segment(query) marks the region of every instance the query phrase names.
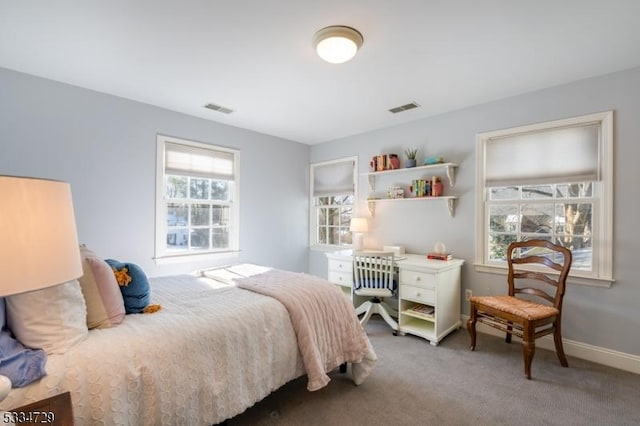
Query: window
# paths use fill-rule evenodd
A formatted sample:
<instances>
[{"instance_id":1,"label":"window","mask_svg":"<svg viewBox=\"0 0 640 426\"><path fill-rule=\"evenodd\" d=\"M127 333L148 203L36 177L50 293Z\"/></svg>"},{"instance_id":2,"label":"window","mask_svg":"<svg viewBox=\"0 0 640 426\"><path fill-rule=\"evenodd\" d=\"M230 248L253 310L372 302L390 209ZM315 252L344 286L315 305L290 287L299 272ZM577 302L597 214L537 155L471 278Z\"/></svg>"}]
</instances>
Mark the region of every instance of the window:
<instances>
[{"instance_id":1,"label":"window","mask_svg":"<svg viewBox=\"0 0 640 426\"><path fill-rule=\"evenodd\" d=\"M354 207L356 190L356 183L357 157L348 158L315 164L311 165L310 172L311 216L310 220L311 226L310 242L312 246L325 246L329 247L348 246L352 245L352 235L349 229Z\"/></svg>"},{"instance_id":2,"label":"window","mask_svg":"<svg viewBox=\"0 0 640 426\"><path fill-rule=\"evenodd\" d=\"M235 150L158 135L157 139L156 226L156 259L238 251L238 176L239 152Z\"/></svg>"},{"instance_id":3,"label":"window","mask_svg":"<svg viewBox=\"0 0 640 426\"><path fill-rule=\"evenodd\" d=\"M573 252L573 262L571 272L572 281L608 287L612 281L612 208L613 204L612 167L612 133L613 111L479 134L477 138L478 185L477 208L476 265L479 270L494 271L498 268L506 269L506 249L511 242L540 238L565 246Z\"/></svg>"}]
</instances>

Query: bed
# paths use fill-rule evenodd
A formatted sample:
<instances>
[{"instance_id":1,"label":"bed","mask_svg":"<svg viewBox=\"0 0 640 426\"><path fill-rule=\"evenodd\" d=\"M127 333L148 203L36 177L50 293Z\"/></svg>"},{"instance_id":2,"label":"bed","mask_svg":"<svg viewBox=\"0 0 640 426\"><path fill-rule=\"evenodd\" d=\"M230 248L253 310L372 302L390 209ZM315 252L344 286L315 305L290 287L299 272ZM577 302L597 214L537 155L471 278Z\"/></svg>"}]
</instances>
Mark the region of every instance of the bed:
<instances>
[{"instance_id":1,"label":"bed","mask_svg":"<svg viewBox=\"0 0 640 426\"><path fill-rule=\"evenodd\" d=\"M67 391L71 392L75 424L125 424L148 425L175 424L194 425L217 424L240 413L286 383L307 373L308 360L303 357L297 337L300 332L287 308L276 298L241 288L244 279L260 285L264 278L289 280L294 284L308 279L323 289L323 298L344 297L341 292L324 280L306 275L244 265L210 270L198 275L182 275L149 279L153 301L161 305L161 310L153 314L128 315L117 327L90 330L86 339L72 347L64 354L48 356L46 366L47 375L26 387L13 389L5 400L0 403L0 410L6 410ZM346 347L335 348L324 362L324 370L320 376L346 362L352 363L351 373L355 384L363 383L375 364L375 353L361 327L359 331L367 346L366 351L352 351ZM297 296L304 316L317 309L317 301L304 302L305 297ZM313 384L309 373L309 390L315 390L328 384L321 379ZM330 315L326 315L327 322L319 327L325 332L335 328ZM317 322L321 313L310 318Z\"/></svg>"}]
</instances>

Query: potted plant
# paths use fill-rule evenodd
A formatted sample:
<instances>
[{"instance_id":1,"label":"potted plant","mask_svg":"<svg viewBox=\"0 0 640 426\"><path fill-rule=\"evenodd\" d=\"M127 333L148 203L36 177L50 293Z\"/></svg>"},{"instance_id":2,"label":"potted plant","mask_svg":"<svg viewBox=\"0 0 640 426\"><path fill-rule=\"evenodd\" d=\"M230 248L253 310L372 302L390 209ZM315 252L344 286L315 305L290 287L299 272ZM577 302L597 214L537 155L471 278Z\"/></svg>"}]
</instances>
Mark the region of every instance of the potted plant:
<instances>
[{"instance_id":1,"label":"potted plant","mask_svg":"<svg viewBox=\"0 0 640 426\"><path fill-rule=\"evenodd\" d=\"M407 161L405 163L405 167L408 168L415 167L416 165L416 155L419 149L415 148L410 148L412 149L406 149L404 152L407 157Z\"/></svg>"}]
</instances>

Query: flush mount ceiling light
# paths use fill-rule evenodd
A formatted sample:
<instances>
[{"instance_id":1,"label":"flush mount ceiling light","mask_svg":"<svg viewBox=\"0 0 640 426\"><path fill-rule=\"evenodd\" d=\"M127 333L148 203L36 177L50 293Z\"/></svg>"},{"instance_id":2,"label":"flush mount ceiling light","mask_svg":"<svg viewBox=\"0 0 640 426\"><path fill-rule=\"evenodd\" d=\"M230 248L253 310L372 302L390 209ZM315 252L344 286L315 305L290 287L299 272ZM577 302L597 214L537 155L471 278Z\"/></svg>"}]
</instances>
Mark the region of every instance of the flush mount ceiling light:
<instances>
[{"instance_id":1,"label":"flush mount ceiling light","mask_svg":"<svg viewBox=\"0 0 640 426\"><path fill-rule=\"evenodd\" d=\"M351 27L343 26L329 26L320 30L314 35L313 40L314 45L319 56L327 62L336 64L345 62L353 58L363 43L363 37L361 33Z\"/></svg>"}]
</instances>

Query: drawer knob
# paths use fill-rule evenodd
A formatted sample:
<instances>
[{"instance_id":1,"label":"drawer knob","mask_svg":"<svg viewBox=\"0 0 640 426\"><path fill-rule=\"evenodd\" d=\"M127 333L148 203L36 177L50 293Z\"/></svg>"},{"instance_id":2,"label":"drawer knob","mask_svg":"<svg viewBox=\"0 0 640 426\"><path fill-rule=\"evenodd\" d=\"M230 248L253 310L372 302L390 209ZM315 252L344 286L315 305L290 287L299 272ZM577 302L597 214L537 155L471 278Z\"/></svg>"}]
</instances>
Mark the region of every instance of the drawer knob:
<instances>
[{"instance_id":1,"label":"drawer knob","mask_svg":"<svg viewBox=\"0 0 640 426\"><path fill-rule=\"evenodd\" d=\"M342 281L343 278L341 277L337 278L340 280L338 281Z\"/></svg>"},{"instance_id":2,"label":"drawer knob","mask_svg":"<svg viewBox=\"0 0 640 426\"><path fill-rule=\"evenodd\" d=\"M418 292L417 291L416 296L420 297L418 296L421 296L421 294L422 293Z\"/></svg>"},{"instance_id":3,"label":"drawer knob","mask_svg":"<svg viewBox=\"0 0 640 426\"><path fill-rule=\"evenodd\" d=\"M420 281L422 279L419 277L420 276L416 277L416 281Z\"/></svg>"}]
</instances>

